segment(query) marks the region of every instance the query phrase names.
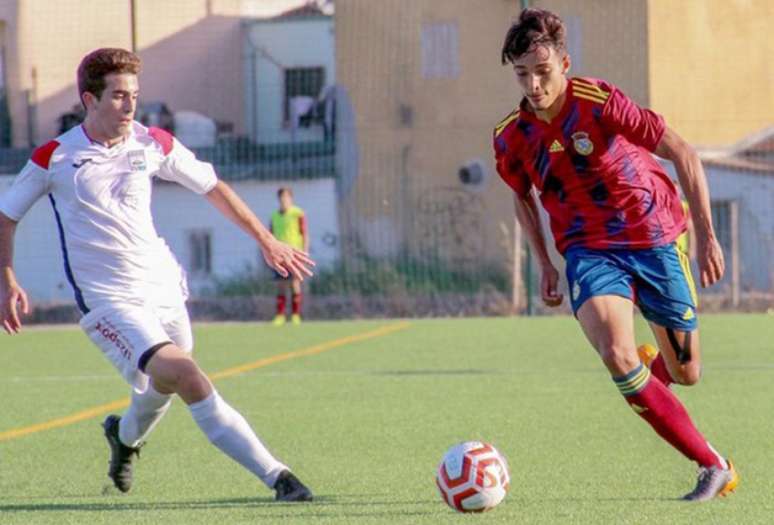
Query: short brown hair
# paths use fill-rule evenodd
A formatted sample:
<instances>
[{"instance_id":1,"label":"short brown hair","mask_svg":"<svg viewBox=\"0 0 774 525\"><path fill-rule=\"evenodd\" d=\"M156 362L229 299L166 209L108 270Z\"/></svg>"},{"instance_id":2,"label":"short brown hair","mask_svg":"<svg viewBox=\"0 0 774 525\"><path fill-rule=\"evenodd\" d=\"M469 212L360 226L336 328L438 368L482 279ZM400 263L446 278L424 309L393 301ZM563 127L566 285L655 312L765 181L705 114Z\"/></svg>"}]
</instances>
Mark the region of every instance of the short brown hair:
<instances>
[{"instance_id":1,"label":"short brown hair","mask_svg":"<svg viewBox=\"0 0 774 525\"><path fill-rule=\"evenodd\" d=\"M141 71L141 60L136 54L124 49L116 48L100 48L86 55L82 60L77 71L77 79L79 96L83 102L83 94L87 91L100 98L106 86L105 76L116 73L130 73L136 75Z\"/></svg>"},{"instance_id":2,"label":"short brown hair","mask_svg":"<svg viewBox=\"0 0 774 525\"><path fill-rule=\"evenodd\" d=\"M558 52L564 52L566 48L566 30L563 21L555 14L546 10L530 8L522 11L517 21L512 24L505 38L501 53L501 58L503 65L511 63L540 46L551 46Z\"/></svg>"},{"instance_id":3,"label":"short brown hair","mask_svg":"<svg viewBox=\"0 0 774 525\"><path fill-rule=\"evenodd\" d=\"M285 193L289 194L292 198L293 194L292 189L288 187L280 187L277 192L277 197L280 198Z\"/></svg>"}]
</instances>

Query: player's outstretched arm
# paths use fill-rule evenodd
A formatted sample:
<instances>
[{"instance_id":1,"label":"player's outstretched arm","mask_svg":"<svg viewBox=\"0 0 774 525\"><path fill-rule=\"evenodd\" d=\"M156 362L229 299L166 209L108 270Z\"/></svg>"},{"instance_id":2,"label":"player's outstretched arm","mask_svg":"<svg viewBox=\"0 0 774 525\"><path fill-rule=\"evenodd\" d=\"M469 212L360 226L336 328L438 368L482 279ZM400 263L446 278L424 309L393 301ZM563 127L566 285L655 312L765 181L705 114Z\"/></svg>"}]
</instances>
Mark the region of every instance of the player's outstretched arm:
<instances>
[{"instance_id":1,"label":"player's outstretched arm","mask_svg":"<svg viewBox=\"0 0 774 525\"><path fill-rule=\"evenodd\" d=\"M277 240L229 185L222 181L218 181L214 188L206 194L207 199L226 217L255 239L260 245L264 258L269 265L284 277L291 274L300 280L313 275L311 269L315 264L306 252L294 248Z\"/></svg>"},{"instance_id":2,"label":"player's outstretched arm","mask_svg":"<svg viewBox=\"0 0 774 525\"><path fill-rule=\"evenodd\" d=\"M558 293L559 274L551 261L547 250L538 208L533 192L530 191L524 198L518 194L514 192L514 200L516 216L541 266L541 294L543 302L548 306L555 307L562 303L563 295Z\"/></svg>"},{"instance_id":3,"label":"player's outstretched arm","mask_svg":"<svg viewBox=\"0 0 774 525\"><path fill-rule=\"evenodd\" d=\"M13 269L13 242L17 223L0 212L0 320L6 332L11 335L17 333L21 330L21 322L19 313L27 314L29 310L29 305L26 293L17 283Z\"/></svg>"},{"instance_id":4,"label":"player's outstretched arm","mask_svg":"<svg viewBox=\"0 0 774 525\"><path fill-rule=\"evenodd\" d=\"M655 154L673 162L677 173L680 184L688 201L696 240L696 256L700 271L700 280L702 287L708 287L721 279L725 269L724 259L722 250L716 238L711 218L710 199L708 185L701 161L693 148L671 129L667 127L656 149Z\"/></svg>"}]
</instances>

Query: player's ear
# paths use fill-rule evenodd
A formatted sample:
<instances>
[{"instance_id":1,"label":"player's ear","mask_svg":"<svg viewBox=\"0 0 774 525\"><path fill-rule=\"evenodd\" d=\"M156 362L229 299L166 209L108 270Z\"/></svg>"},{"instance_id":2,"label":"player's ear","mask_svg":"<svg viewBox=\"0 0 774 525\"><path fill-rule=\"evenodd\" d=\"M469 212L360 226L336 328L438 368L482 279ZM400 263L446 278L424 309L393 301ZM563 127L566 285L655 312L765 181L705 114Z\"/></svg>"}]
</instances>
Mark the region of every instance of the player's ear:
<instances>
[{"instance_id":1,"label":"player's ear","mask_svg":"<svg viewBox=\"0 0 774 525\"><path fill-rule=\"evenodd\" d=\"M571 67L571 60L570 55L566 53L563 58L562 61L562 73L566 75L569 71Z\"/></svg>"},{"instance_id":2,"label":"player's ear","mask_svg":"<svg viewBox=\"0 0 774 525\"><path fill-rule=\"evenodd\" d=\"M92 92L84 91L82 95L82 103L87 111L99 100Z\"/></svg>"}]
</instances>

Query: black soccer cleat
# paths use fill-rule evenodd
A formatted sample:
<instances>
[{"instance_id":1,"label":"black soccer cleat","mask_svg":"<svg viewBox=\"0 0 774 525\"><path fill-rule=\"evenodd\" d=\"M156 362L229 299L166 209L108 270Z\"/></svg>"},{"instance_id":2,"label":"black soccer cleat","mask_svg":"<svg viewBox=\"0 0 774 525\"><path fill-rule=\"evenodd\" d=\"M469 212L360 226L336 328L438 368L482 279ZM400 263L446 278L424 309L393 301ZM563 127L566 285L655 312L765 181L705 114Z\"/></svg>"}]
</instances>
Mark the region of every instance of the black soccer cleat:
<instances>
[{"instance_id":1,"label":"black soccer cleat","mask_svg":"<svg viewBox=\"0 0 774 525\"><path fill-rule=\"evenodd\" d=\"M123 444L119 438L119 427L120 417L116 415L109 415L102 424L107 441L111 451L108 475L116 487L122 492L126 493L131 489L133 478L133 462L134 456L139 457L139 447L135 448L129 447Z\"/></svg>"},{"instance_id":2,"label":"black soccer cleat","mask_svg":"<svg viewBox=\"0 0 774 525\"><path fill-rule=\"evenodd\" d=\"M307 502L313 500L313 494L293 473L288 470L283 470L274 485L274 489L276 492L275 498L277 501L292 502Z\"/></svg>"}]
</instances>

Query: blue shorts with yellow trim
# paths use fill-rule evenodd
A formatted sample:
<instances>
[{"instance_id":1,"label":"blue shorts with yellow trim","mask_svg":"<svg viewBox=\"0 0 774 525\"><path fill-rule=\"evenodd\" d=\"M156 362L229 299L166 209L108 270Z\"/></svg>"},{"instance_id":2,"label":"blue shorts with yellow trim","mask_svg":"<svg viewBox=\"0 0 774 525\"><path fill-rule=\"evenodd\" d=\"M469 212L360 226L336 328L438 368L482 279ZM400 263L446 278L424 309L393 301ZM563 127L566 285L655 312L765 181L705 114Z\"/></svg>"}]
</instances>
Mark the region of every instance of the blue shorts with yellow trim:
<instances>
[{"instance_id":1,"label":"blue shorts with yellow trim","mask_svg":"<svg viewBox=\"0 0 774 525\"><path fill-rule=\"evenodd\" d=\"M577 315L578 308L590 297L604 295L617 295L631 299L639 308L645 318L661 326L682 331L691 331L697 328L696 310L697 304L696 290L687 256L674 243L654 248L634 250L597 250L571 246L565 253L567 275L573 312Z\"/></svg>"}]
</instances>

